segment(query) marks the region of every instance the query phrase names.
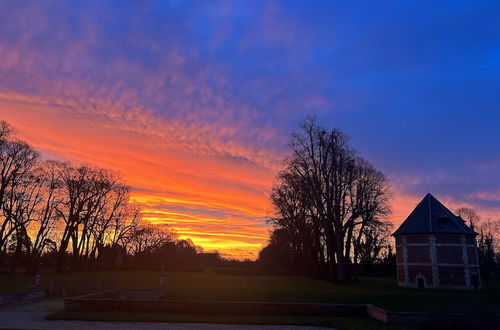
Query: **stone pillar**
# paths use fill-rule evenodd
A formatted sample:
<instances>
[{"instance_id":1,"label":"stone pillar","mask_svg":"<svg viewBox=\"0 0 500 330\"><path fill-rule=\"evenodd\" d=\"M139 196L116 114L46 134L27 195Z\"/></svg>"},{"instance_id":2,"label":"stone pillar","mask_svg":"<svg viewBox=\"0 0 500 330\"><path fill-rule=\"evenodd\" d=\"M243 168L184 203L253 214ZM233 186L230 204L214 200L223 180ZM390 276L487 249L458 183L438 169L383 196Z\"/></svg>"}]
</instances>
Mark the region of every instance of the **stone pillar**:
<instances>
[{"instance_id":1,"label":"stone pillar","mask_svg":"<svg viewBox=\"0 0 500 330\"><path fill-rule=\"evenodd\" d=\"M160 287L160 293L159 291L160 298L164 296L166 292L166 286L165 275L164 266L162 263L161 267L159 283Z\"/></svg>"},{"instance_id":2,"label":"stone pillar","mask_svg":"<svg viewBox=\"0 0 500 330\"><path fill-rule=\"evenodd\" d=\"M49 286L49 295L53 296L56 295L56 283L55 279L51 279Z\"/></svg>"},{"instance_id":3,"label":"stone pillar","mask_svg":"<svg viewBox=\"0 0 500 330\"><path fill-rule=\"evenodd\" d=\"M429 238L429 248L430 258L432 266L432 283L434 287L438 287L439 285L439 274L438 265L437 254L436 239L434 235L430 235Z\"/></svg>"},{"instance_id":4,"label":"stone pillar","mask_svg":"<svg viewBox=\"0 0 500 330\"><path fill-rule=\"evenodd\" d=\"M478 285L479 290L482 286L481 278L480 273L479 258L477 244L476 238L474 238L474 248L476 259L475 257L477 269Z\"/></svg>"}]
</instances>

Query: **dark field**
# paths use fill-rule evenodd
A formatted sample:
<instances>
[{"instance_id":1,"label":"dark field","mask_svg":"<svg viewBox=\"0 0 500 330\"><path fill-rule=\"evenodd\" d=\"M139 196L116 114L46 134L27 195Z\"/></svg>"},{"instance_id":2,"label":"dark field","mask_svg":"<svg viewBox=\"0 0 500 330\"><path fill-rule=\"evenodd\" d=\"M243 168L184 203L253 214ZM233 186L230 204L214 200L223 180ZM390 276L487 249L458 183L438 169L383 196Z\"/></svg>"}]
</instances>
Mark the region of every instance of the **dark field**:
<instances>
[{"instance_id":1,"label":"dark field","mask_svg":"<svg viewBox=\"0 0 500 330\"><path fill-rule=\"evenodd\" d=\"M189 300L260 301L305 302L356 304L373 304L387 309L399 311L454 312L478 312L500 310L500 285L499 281L489 283L489 287L479 291L424 290L398 288L393 278L373 277L362 278L361 282L349 286L330 283L299 276L264 276L220 275L210 272L166 272L167 294L165 299L180 300ZM43 275L43 284L47 286L52 278L67 278L70 286L82 288L95 286L99 279L114 280L117 288L153 288L159 286L159 272L151 271L90 271L61 274L49 273ZM12 291L25 289L34 282L34 276L18 275L9 278L3 275L0 278L0 291Z\"/></svg>"}]
</instances>

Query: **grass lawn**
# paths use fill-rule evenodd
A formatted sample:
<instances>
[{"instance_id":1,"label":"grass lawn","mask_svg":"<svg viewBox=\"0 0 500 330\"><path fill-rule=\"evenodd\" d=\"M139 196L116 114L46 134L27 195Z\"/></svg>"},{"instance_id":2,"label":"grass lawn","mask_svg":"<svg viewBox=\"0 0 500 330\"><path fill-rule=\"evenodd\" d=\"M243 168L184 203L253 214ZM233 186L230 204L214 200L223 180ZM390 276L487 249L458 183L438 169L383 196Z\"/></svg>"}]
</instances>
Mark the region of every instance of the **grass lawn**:
<instances>
[{"instance_id":1,"label":"grass lawn","mask_svg":"<svg viewBox=\"0 0 500 330\"><path fill-rule=\"evenodd\" d=\"M16 274L13 276L8 276L4 274L0 274L0 293L18 291L27 289L29 286L34 284L35 276L22 274Z\"/></svg>"},{"instance_id":2,"label":"grass lawn","mask_svg":"<svg viewBox=\"0 0 500 330\"><path fill-rule=\"evenodd\" d=\"M371 329L375 330L382 329L403 330L422 329L416 326L387 325L372 319L365 317L290 317L286 316L274 317L255 316L207 315L177 315L157 314L135 313L137 314L123 313L73 312L59 312L48 315L46 318L52 320L68 320L109 321L150 322L194 323L240 324L290 325L320 326L325 327L330 327L344 330L359 329Z\"/></svg>"},{"instance_id":3,"label":"grass lawn","mask_svg":"<svg viewBox=\"0 0 500 330\"><path fill-rule=\"evenodd\" d=\"M355 304L364 304L369 303L392 310L405 311L451 312L472 311L490 311L495 310L500 314L500 282L491 282L490 287L479 291L423 290L398 288L394 278L362 278L362 282L347 286L343 286L299 276L266 276L220 275L211 272L197 273L170 272L166 273L167 291L166 299L187 300L258 301L308 302ZM71 272L64 274L47 273L43 277L43 283L48 285L50 279L66 277L71 285L82 287L91 283L95 283L100 279L111 279L115 281L118 288L151 288L158 287L159 279L159 272L151 271L90 271L86 272ZM19 275L8 277L0 275L0 292L24 289L33 283L33 276Z\"/></svg>"}]
</instances>

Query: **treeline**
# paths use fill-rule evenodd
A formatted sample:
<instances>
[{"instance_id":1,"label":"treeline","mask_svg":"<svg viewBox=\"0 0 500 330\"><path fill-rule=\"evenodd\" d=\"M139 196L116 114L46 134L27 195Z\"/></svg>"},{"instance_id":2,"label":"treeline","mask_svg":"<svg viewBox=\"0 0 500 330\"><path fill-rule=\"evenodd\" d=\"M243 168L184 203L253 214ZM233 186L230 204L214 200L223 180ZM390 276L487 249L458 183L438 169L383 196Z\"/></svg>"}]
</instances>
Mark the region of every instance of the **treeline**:
<instances>
[{"instance_id":1,"label":"treeline","mask_svg":"<svg viewBox=\"0 0 500 330\"><path fill-rule=\"evenodd\" d=\"M476 237L479 264L481 277L486 280L494 278L500 278L500 220L482 219L473 209L464 207L459 209L458 209L456 214L462 218L468 226L472 228L478 235Z\"/></svg>"},{"instance_id":2,"label":"treeline","mask_svg":"<svg viewBox=\"0 0 500 330\"><path fill-rule=\"evenodd\" d=\"M388 179L350 147L347 137L340 130L326 128L317 124L315 118L310 116L301 125L301 131L291 136L290 153L284 168L279 174L273 188L271 199L277 211L277 216L271 220L275 227L268 245L260 252L258 262L260 266L268 269L277 268L346 283L357 277L361 265L365 267L373 267L378 264L387 265L386 269L393 269L394 265L394 257L388 238L390 232L391 224L383 220L390 211L389 202L390 196Z\"/></svg>"},{"instance_id":3,"label":"treeline","mask_svg":"<svg viewBox=\"0 0 500 330\"><path fill-rule=\"evenodd\" d=\"M205 264L221 264L222 258L217 254L205 254L189 240L179 240L169 226L153 225L142 222L140 208L130 201L130 188L118 174L112 171L87 165L77 165L67 162L41 159L40 154L28 144L16 138L14 129L6 122L0 120L0 268L11 273L20 267L34 273L40 267L62 270L69 269L110 268L124 267L137 268L159 268L162 263L168 266L192 267Z\"/></svg>"}]
</instances>

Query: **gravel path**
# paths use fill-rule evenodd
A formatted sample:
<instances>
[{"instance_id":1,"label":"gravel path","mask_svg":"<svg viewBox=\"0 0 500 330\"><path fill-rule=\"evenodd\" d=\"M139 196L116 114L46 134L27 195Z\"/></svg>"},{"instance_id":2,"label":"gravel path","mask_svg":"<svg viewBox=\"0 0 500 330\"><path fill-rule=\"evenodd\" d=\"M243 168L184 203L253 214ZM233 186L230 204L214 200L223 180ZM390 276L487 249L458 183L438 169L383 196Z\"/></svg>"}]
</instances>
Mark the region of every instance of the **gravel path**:
<instances>
[{"instance_id":1,"label":"gravel path","mask_svg":"<svg viewBox=\"0 0 500 330\"><path fill-rule=\"evenodd\" d=\"M43 320L44 316L55 311L61 310L63 306L63 299L45 299L37 302L4 308L0 313L0 329L29 329L46 330L50 329L79 330L94 330L113 329L134 330L138 329L161 330L186 330L190 329L213 330L231 330L229 329L248 330L263 329L270 330L301 330L328 329L326 328L297 326L255 325L239 325L231 324L227 325L196 323L165 323L143 322L112 322L90 321L61 321Z\"/></svg>"}]
</instances>

